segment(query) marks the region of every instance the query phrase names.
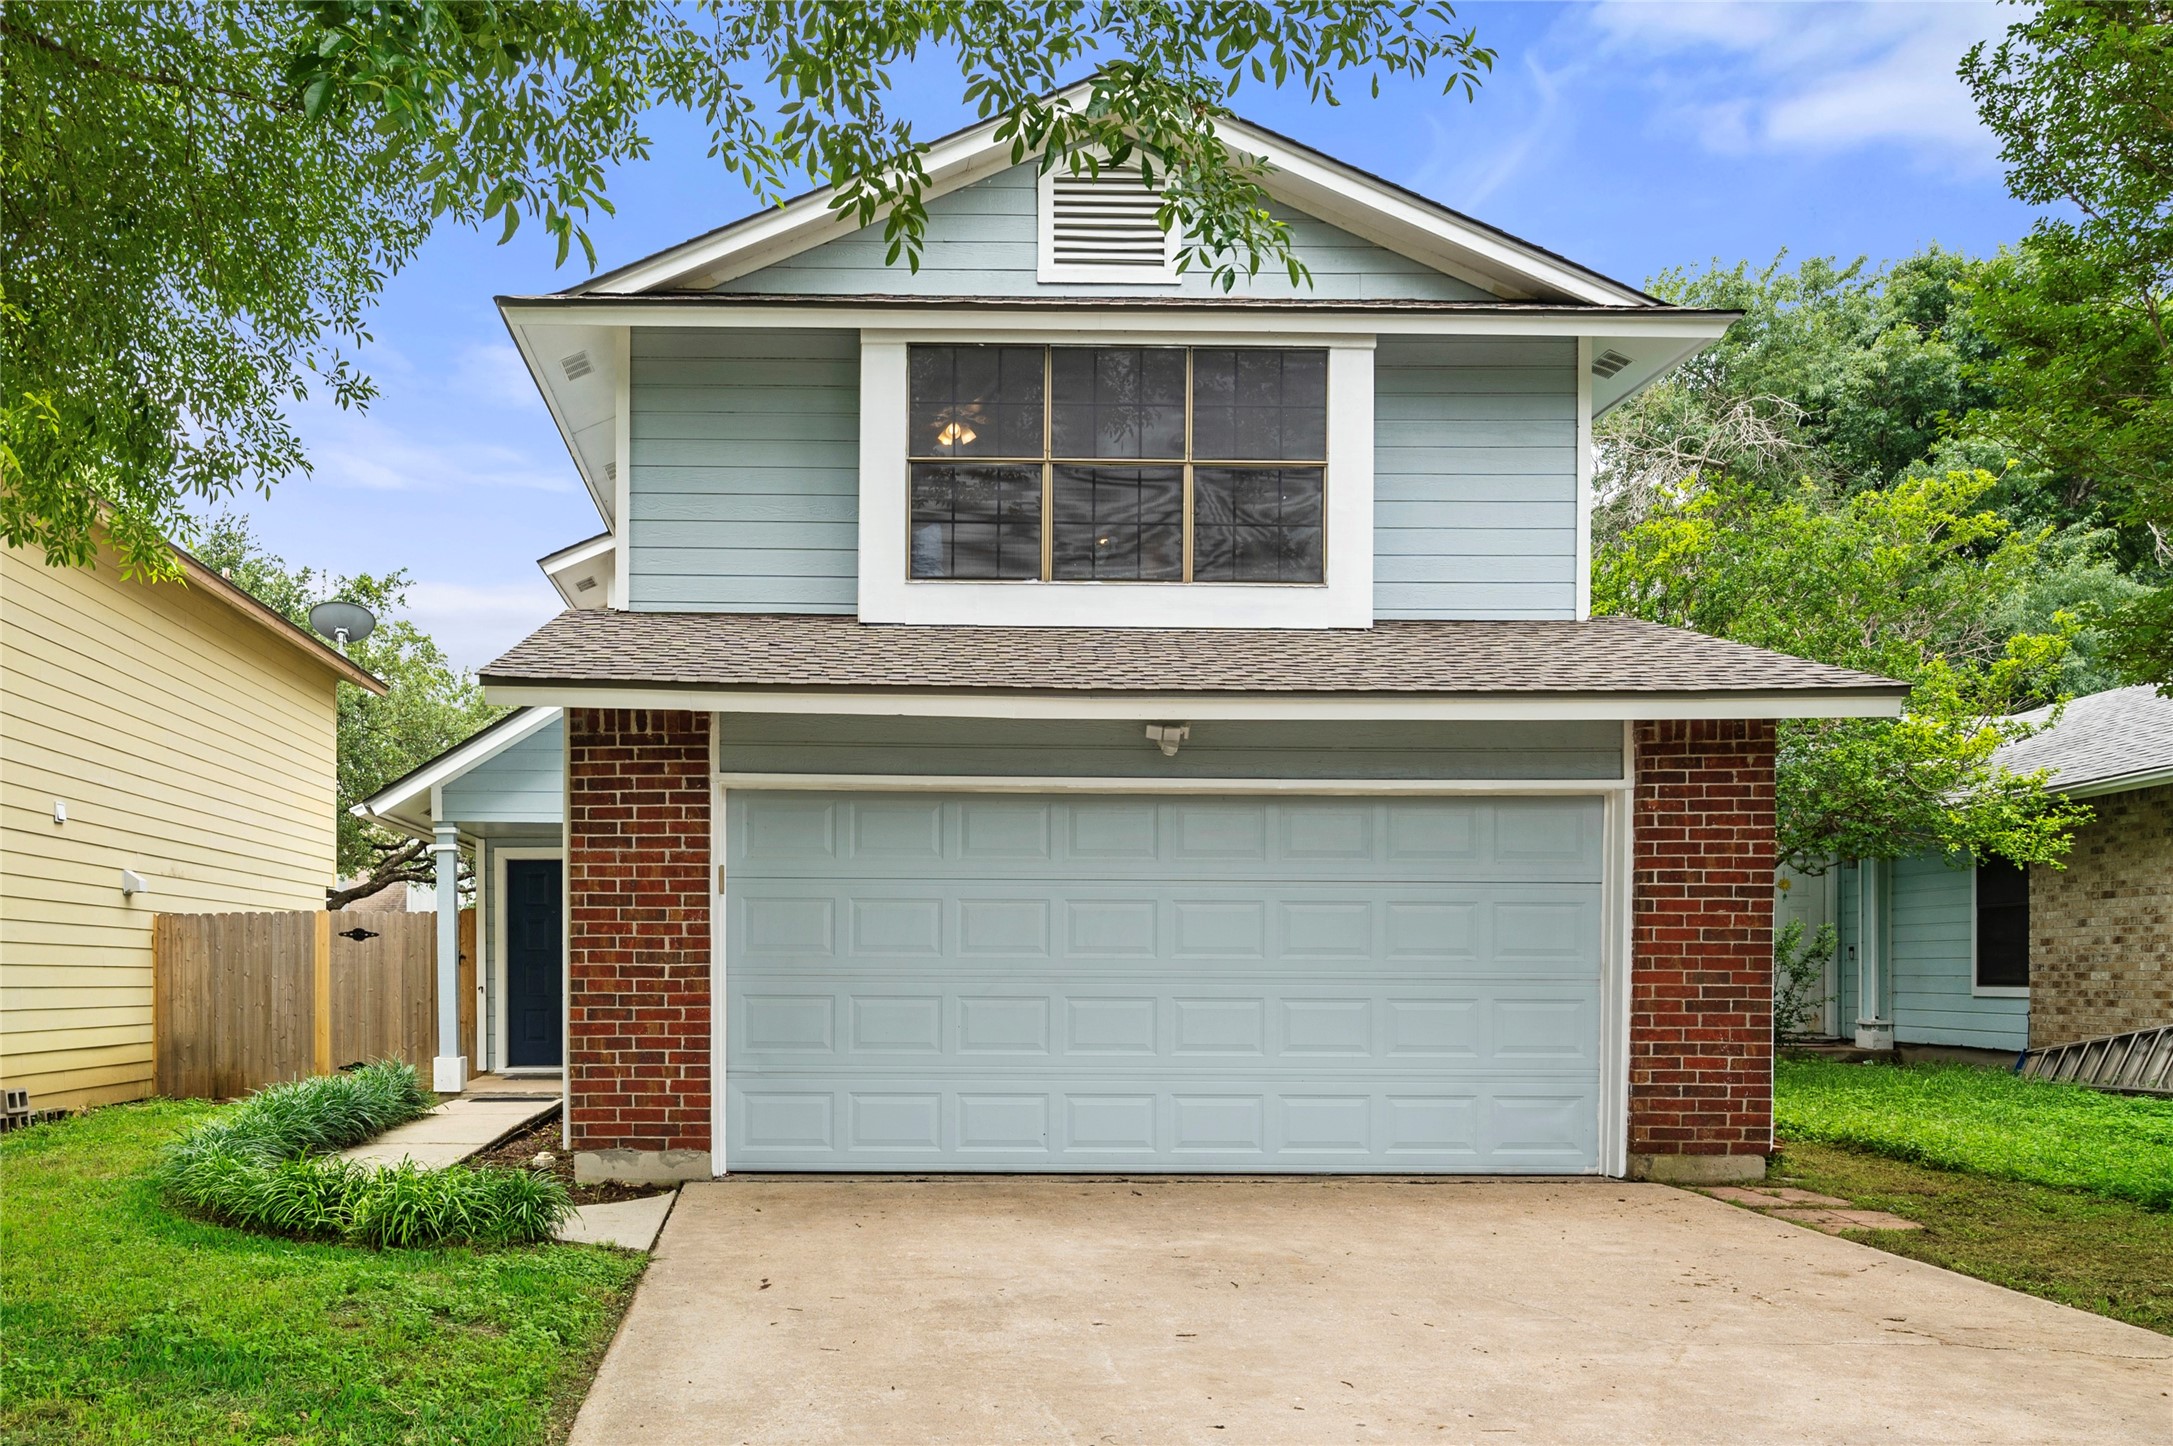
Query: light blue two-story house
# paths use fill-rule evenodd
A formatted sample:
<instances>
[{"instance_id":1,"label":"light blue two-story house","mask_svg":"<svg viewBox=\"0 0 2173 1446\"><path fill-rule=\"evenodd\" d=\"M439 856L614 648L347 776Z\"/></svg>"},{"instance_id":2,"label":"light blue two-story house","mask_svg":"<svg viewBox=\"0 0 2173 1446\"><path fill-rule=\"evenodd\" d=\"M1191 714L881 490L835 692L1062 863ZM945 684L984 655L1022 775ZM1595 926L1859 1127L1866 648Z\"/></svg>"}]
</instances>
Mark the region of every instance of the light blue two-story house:
<instances>
[{"instance_id":1,"label":"light blue two-story house","mask_svg":"<svg viewBox=\"0 0 2173 1446\"><path fill-rule=\"evenodd\" d=\"M1136 173L1080 177L1018 164L988 123L933 145L924 263L907 271L816 192L556 294L499 299L601 518L602 532L543 561L568 609L482 673L491 697L529 710L409 781L409 824L483 846L491 1002L477 1040L446 1039L446 1066L564 1068L569 1142L585 1175L691 1176L735 1170L1447 1171L1737 1177L1760 1173L1769 1145L1773 719L1898 713L1901 688L1883 680L1589 611L1593 420L1724 332L1730 315L1678 308L1268 131L1231 122L1225 142L1257 158L1312 283L1265 276L1228 294L1179 270Z\"/></svg>"}]
</instances>

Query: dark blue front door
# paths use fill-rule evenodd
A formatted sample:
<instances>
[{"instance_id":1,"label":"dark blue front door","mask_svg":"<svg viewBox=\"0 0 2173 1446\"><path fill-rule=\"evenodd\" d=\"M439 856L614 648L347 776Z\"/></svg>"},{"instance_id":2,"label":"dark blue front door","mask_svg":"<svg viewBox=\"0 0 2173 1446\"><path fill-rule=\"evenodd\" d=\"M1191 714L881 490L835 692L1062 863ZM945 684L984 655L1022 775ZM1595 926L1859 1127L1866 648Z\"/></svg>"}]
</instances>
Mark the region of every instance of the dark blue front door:
<instances>
[{"instance_id":1,"label":"dark blue front door","mask_svg":"<svg viewBox=\"0 0 2173 1446\"><path fill-rule=\"evenodd\" d=\"M510 859L506 861L507 1018L508 1022L507 1064L513 1068L562 1065L563 905L562 865L557 859Z\"/></svg>"}]
</instances>

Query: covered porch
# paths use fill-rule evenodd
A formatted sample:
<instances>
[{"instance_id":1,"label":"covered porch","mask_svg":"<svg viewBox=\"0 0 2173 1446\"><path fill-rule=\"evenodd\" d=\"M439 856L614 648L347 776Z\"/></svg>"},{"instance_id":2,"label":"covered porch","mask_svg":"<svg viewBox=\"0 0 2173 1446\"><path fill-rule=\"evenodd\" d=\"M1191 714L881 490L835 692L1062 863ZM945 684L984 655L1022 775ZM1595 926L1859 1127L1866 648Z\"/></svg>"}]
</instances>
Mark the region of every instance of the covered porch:
<instances>
[{"instance_id":1,"label":"covered porch","mask_svg":"<svg viewBox=\"0 0 2173 1446\"><path fill-rule=\"evenodd\" d=\"M564 734L558 708L521 708L356 806L355 812L396 832L430 841L437 869L439 1040L432 1085L441 1093L547 1090L562 1075L565 1056ZM476 965L473 1033L461 1029L458 1005L458 859L463 852L473 861Z\"/></svg>"}]
</instances>

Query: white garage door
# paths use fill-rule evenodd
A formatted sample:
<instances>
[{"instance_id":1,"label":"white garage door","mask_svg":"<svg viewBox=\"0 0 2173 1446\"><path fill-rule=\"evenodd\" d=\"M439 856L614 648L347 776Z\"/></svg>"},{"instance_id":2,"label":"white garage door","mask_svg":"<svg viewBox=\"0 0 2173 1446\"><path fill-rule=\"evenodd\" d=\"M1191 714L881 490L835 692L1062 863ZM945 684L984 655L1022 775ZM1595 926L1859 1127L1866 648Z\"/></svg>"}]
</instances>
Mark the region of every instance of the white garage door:
<instances>
[{"instance_id":1,"label":"white garage door","mask_svg":"<svg viewBox=\"0 0 2173 1446\"><path fill-rule=\"evenodd\" d=\"M734 1170L1584 1172L1598 1168L1602 808L1591 798L1296 799L739 792L729 795L726 850L727 1167Z\"/></svg>"}]
</instances>

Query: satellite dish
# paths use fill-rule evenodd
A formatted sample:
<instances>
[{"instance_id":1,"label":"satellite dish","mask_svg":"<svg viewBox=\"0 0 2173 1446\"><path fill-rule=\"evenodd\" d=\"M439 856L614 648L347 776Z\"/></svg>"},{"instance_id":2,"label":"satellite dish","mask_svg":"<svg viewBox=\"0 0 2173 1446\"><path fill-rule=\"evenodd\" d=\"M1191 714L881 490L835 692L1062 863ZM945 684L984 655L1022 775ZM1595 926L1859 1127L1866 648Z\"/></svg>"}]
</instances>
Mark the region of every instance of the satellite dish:
<instances>
[{"instance_id":1,"label":"satellite dish","mask_svg":"<svg viewBox=\"0 0 2173 1446\"><path fill-rule=\"evenodd\" d=\"M344 656L348 643L362 641L373 631L376 620L368 609L349 602L329 601L314 606L308 615L311 628L331 640Z\"/></svg>"}]
</instances>

